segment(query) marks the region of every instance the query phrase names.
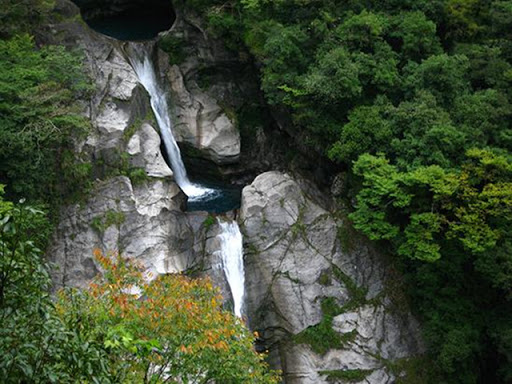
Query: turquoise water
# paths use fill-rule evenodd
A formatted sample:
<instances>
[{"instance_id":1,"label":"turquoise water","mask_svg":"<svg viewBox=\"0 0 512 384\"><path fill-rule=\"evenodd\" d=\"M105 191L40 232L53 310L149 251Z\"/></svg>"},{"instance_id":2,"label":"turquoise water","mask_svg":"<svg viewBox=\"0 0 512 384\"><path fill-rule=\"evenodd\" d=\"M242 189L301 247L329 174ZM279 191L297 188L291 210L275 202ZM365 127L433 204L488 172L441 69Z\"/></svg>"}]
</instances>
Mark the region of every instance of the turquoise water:
<instances>
[{"instance_id":1,"label":"turquoise water","mask_svg":"<svg viewBox=\"0 0 512 384\"><path fill-rule=\"evenodd\" d=\"M238 186L230 186L200 182L201 187L214 189L215 193L194 199L189 199L187 206L187 211L205 211L215 213L223 213L240 208L241 200L241 194L242 188Z\"/></svg>"},{"instance_id":2,"label":"turquoise water","mask_svg":"<svg viewBox=\"0 0 512 384\"><path fill-rule=\"evenodd\" d=\"M93 29L105 35L124 41L137 41L154 39L159 32L167 30L173 25L174 17L169 10L164 9L159 12L154 10L151 13L147 12L140 12L140 10L134 10L118 15L87 20L87 24Z\"/></svg>"}]
</instances>

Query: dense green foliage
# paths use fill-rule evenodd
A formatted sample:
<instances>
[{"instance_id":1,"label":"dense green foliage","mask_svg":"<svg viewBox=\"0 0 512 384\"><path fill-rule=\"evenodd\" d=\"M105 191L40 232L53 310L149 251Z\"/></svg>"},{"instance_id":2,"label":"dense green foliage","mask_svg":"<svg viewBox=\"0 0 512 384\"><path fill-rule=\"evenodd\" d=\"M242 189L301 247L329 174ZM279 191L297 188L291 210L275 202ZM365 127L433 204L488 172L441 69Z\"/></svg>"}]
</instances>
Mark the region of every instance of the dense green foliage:
<instances>
[{"instance_id":1,"label":"dense green foliage","mask_svg":"<svg viewBox=\"0 0 512 384\"><path fill-rule=\"evenodd\" d=\"M320 373L327 376L327 382L335 382L339 379L341 379L345 382L351 383L354 382L360 382L364 380L372 371L368 371L362 370L356 369L358 370L341 370L321 371Z\"/></svg>"},{"instance_id":2,"label":"dense green foliage","mask_svg":"<svg viewBox=\"0 0 512 384\"><path fill-rule=\"evenodd\" d=\"M2 39L11 37L17 34L31 32L43 23L48 17L49 13L53 7L55 2L54 0L0 0L0 37Z\"/></svg>"},{"instance_id":3,"label":"dense green foliage","mask_svg":"<svg viewBox=\"0 0 512 384\"><path fill-rule=\"evenodd\" d=\"M83 109L76 101L86 100L92 86L82 67L82 56L77 52L72 52L60 46L38 46L32 36L44 23L48 24L55 1L51 0L0 0L0 149L0 183L6 184L6 195L13 199L25 198L34 203L44 203L55 208L66 199L73 198L87 190L92 166L73 151L73 142L88 131L89 123L81 114Z\"/></svg>"},{"instance_id":4,"label":"dense green foliage","mask_svg":"<svg viewBox=\"0 0 512 384\"><path fill-rule=\"evenodd\" d=\"M247 47L259 64L262 89L269 104L289 114L301 139L349 173L350 189L348 195L356 197L356 204L350 216L355 227L372 239L388 245L408 282L411 299L423 322L432 362L432 383L509 382L512 378L512 259L511 252L512 156L512 1L480 0L415 0L353 1L251 0L207 1L195 0L187 2L208 19L211 32L222 37L231 35L228 46Z\"/></svg>"},{"instance_id":5,"label":"dense green foliage","mask_svg":"<svg viewBox=\"0 0 512 384\"><path fill-rule=\"evenodd\" d=\"M48 46L37 49L32 38L27 35L18 35L8 40L0 40L0 145L2 149L0 156L0 181L7 185L7 192L9 196L26 198L37 202L52 203L69 196L75 191L83 189L87 183L90 165L77 159L72 149L72 138L87 132L88 126L86 119L79 114L77 99L84 96L88 89L86 78L81 69L81 60L78 55L67 51L62 47Z\"/></svg>"},{"instance_id":6,"label":"dense green foliage","mask_svg":"<svg viewBox=\"0 0 512 384\"><path fill-rule=\"evenodd\" d=\"M88 92L87 80L81 68L81 56L56 46L37 47L30 34L47 20L55 2L47 0L0 0L0 183L9 183L5 189L6 195L15 200L23 198L18 205L3 200L4 186L0 186L0 376L5 383L60 383L93 382L93 376L101 382L109 383L103 346L84 343L56 314L50 295L51 280L42 257L53 228L44 211L50 206L55 209L67 198L87 186L89 166L77 158L72 151L72 137L86 131L88 127L86 120L80 116L76 101ZM25 200L39 207L25 205Z\"/></svg>"},{"instance_id":7,"label":"dense green foliage","mask_svg":"<svg viewBox=\"0 0 512 384\"><path fill-rule=\"evenodd\" d=\"M49 293L51 280L48 272L48 268L43 261L41 247L45 245L51 227L43 212L21 203L13 204L2 199L3 187L0 186L0 354L0 375L3 383L62 383L93 382L93 377L105 383L110 382L106 364L106 352L101 345L84 342L79 336L60 319L56 312Z\"/></svg>"}]
</instances>

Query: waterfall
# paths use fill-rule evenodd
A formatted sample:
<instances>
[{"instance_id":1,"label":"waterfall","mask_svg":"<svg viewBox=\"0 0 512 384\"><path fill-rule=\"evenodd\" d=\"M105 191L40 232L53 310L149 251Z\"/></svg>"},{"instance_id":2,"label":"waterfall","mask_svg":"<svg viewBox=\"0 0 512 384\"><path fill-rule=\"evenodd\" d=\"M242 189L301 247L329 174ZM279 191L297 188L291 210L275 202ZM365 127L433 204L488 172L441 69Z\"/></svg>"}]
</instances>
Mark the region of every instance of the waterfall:
<instances>
[{"instance_id":1,"label":"waterfall","mask_svg":"<svg viewBox=\"0 0 512 384\"><path fill-rule=\"evenodd\" d=\"M169 109L165 92L159 84L151 58L151 51L154 47L147 47L143 44L131 43L127 47L129 60L140 82L149 94L152 109L156 118L176 182L189 198L198 200L211 199L222 196L221 191L216 189L206 188L189 180L177 143L173 135ZM244 276L242 236L236 220L223 221L217 219L221 229L220 238L220 251L223 267L233 298L235 315L241 318L244 293L245 280Z\"/></svg>"},{"instance_id":2,"label":"waterfall","mask_svg":"<svg viewBox=\"0 0 512 384\"><path fill-rule=\"evenodd\" d=\"M222 232L218 235L220 239L221 245L220 251L223 269L225 274L232 294L234 305L234 312L236 316L242 317L242 308L245 291L245 283L243 257L243 247L242 236L238 225L236 221L222 221L218 218L218 222Z\"/></svg>"},{"instance_id":3,"label":"waterfall","mask_svg":"<svg viewBox=\"0 0 512 384\"><path fill-rule=\"evenodd\" d=\"M149 94L151 106L157 121L168 157L177 183L189 198L196 198L213 193L214 189L204 188L199 185L190 182L181 156L180 150L173 135L169 109L165 92L159 85L153 64L150 58L150 53L144 45L140 44L132 44L128 47L132 48L129 55L129 59L139 81Z\"/></svg>"}]
</instances>

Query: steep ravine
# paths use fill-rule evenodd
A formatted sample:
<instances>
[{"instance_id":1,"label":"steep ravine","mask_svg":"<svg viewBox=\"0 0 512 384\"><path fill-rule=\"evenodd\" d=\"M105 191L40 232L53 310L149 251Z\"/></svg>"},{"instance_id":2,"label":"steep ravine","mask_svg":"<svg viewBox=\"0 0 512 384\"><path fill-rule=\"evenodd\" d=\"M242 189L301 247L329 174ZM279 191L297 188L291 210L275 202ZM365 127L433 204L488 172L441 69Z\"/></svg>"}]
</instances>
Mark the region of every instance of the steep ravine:
<instances>
[{"instance_id":1,"label":"steep ravine","mask_svg":"<svg viewBox=\"0 0 512 384\"><path fill-rule=\"evenodd\" d=\"M209 172L243 183L259 174L243 191L238 221L243 237L245 274L244 304L235 298L235 311L239 311L241 306L251 328L258 331L261 337L258 347L270 350L271 364L283 369L285 382L302 384L335 382L346 383L349 376L358 374L360 383L392 383L404 373L405 359L419 354L423 351L417 324L408 311L397 304L387 283L392 277L381 256L366 240L352 235L344 219L334 214L334 203L312 183L290 173L264 170L287 169L264 127L255 127L254 132L239 131L240 123L231 113L243 97L260 98L250 76L231 78L229 68L243 66L216 41L202 32L181 9L176 9L177 19L168 35L181 37L185 57L177 64L159 49L152 57L163 86L170 94L172 120L177 141L185 144L185 164L192 174L194 165L208 164ZM59 268L53 272L58 286L84 286L99 271L92 257L93 249L98 248L105 252L118 252L141 261L149 269L158 273L189 272L195 275L209 275L220 288L227 302L233 302L223 267L223 224L204 212L186 212L186 199L163 155L159 129L151 111L150 100L128 60L122 43L93 31L75 19L52 26L55 36L84 49L88 69L96 83L96 90L90 103L84 107L94 129L88 137L77 143L77 150L92 160L98 178L93 191L84 202L64 208L49 254ZM202 89L198 84L198 73L205 64L216 73L207 79L212 83ZM71 16L79 11L66 0L60 0L60 6ZM321 335L333 337L332 344L315 345ZM114 172L124 166L124 175ZM244 144L249 134L250 145ZM186 160L193 154L195 161Z\"/></svg>"}]
</instances>

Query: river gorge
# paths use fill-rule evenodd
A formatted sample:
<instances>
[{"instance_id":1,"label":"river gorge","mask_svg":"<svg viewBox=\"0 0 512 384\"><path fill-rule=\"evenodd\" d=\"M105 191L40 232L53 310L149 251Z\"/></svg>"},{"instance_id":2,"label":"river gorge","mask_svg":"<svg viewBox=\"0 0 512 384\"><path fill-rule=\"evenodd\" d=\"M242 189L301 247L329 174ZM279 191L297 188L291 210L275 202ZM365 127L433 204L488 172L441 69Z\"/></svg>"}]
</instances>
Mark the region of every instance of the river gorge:
<instances>
[{"instance_id":1,"label":"river gorge","mask_svg":"<svg viewBox=\"0 0 512 384\"><path fill-rule=\"evenodd\" d=\"M83 109L94 129L86 138L76 138L76 152L92 160L98 179L87 201L64 207L48 255L59 268L52 271L55 285L85 287L100 270L92 255L96 247L106 253L115 252L142 262L147 270L157 274L184 273L197 277L209 276L222 293L226 306L258 333L257 350L268 350L271 367L283 370L283 381L288 384L347 383L333 372L361 372L360 384L395 383L398 376L407 374L398 364L425 352L419 326L406 305L400 305L400 287L395 286L395 272L380 249L353 230L335 198L344 182L326 179L323 164L303 151L285 124L286 119L266 105L260 91L254 64L241 54L226 49L222 40L209 35L200 18L177 1L172 5L167 1L75 1L59 0L63 20L51 26L53 38L84 50L86 67L96 86L91 101L83 101ZM132 169L143 170L143 178L107 174L122 160ZM324 328L334 340L319 345L314 333Z\"/></svg>"}]
</instances>

